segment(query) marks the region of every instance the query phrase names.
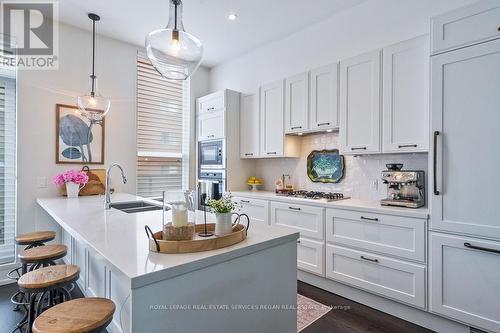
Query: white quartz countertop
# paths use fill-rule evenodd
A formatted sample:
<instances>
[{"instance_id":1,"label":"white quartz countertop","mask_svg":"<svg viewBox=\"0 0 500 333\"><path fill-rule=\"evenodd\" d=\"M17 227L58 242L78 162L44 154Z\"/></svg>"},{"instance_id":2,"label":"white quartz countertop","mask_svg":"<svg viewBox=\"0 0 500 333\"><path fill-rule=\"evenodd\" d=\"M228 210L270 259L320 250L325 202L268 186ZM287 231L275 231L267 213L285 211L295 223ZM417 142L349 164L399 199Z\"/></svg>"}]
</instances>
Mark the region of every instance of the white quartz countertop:
<instances>
[{"instance_id":1,"label":"white quartz countertop","mask_svg":"<svg viewBox=\"0 0 500 333\"><path fill-rule=\"evenodd\" d=\"M319 200L300 198L289 197L281 195L277 195L275 192L267 191L241 191L239 192L231 192L232 196L237 197L242 197L259 199L286 202L293 202L299 204L318 206L329 208L351 210L384 214L424 219L428 219L429 213L428 208L424 207L416 209L412 208L381 206L378 201L364 201L356 199L347 199L330 202Z\"/></svg>"},{"instance_id":2,"label":"white quartz countertop","mask_svg":"<svg viewBox=\"0 0 500 333\"><path fill-rule=\"evenodd\" d=\"M161 230L162 210L129 214L115 209L105 210L102 196L89 196L70 199L64 197L50 198L38 198L37 203L44 210L73 237L94 250L131 280L131 287L135 288L206 267L298 239L298 233L285 228L274 226L250 225L247 238L242 242L229 247L216 250L185 254L157 254L149 251L149 242L144 229L146 224L155 232ZM112 197L112 203L142 200L142 198L133 195L122 193L114 193ZM213 220L213 215L208 217ZM198 216L202 216L200 211Z\"/></svg>"}]
</instances>

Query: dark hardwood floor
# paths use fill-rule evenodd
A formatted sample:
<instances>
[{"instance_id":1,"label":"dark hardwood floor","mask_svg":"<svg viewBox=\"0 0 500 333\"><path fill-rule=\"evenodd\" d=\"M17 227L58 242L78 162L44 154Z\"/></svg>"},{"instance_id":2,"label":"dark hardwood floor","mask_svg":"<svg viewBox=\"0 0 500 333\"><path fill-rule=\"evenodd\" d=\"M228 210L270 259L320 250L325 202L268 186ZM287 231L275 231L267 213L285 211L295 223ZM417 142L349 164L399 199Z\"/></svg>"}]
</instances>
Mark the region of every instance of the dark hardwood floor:
<instances>
[{"instance_id":1,"label":"dark hardwood floor","mask_svg":"<svg viewBox=\"0 0 500 333\"><path fill-rule=\"evenodd\" d=\"M332 310L311 325L302 330L301 333L383 333L432 333L432 331L395 317L323 290L299 281L298 284L298 293L326 305L334 307Z\"/></svg>"}]
</instances>

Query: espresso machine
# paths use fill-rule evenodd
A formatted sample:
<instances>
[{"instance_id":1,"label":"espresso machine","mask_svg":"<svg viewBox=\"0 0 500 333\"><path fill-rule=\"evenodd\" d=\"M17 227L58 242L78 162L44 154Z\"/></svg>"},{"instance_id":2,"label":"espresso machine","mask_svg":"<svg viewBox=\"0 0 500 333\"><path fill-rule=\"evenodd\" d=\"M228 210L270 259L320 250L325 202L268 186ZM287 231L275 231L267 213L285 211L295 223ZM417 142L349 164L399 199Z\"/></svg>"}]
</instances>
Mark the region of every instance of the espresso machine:
<instances>
[{"instance_id":1,"label":"espresso machine","mask_svg":"<svg viewBox=\"0 0 500 333\"><path fill-rule=\"evenodd\" d=\"M384 184L387 184L387 198L381 200L381 205L386 206L395 206L413 208L421 207L425 205L425 180L424 171L406 170L402 170L403 164L387 164L387 170L382 172L382 180Z\"/></svg>"}]
</instances>

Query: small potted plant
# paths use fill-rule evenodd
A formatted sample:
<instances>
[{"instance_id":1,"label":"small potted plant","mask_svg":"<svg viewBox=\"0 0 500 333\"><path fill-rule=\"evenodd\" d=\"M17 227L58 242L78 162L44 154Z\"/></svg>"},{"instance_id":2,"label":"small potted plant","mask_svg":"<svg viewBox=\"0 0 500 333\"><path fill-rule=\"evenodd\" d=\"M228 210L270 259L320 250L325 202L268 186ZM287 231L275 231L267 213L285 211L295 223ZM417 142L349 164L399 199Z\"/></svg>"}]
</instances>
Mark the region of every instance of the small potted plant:
<instances>
[{"instance_id":1,"label":"small potted plant","mask_svg":"<svg viewBox=\"0 0 500 333\"><path fill-rule=\"evenodd\" d=\"M215 236L219 236L225 235L231 233L233 227L231 219L235 206L233 202L228 197L224 197L218 200L212 199L208 200L207 204L211 209L216 216Z\"/></svg>"},{"instance_id":2,"label":"small potted plant","mask_svg":"<svg viewBox=\"0 0 500 333\"><path fill-rule=\"evenodd\" d=\"M66 189L67 197L70 198L77 198L81 189L87 184L89 178L85 172L81 171L70 170L56 175L53 180L54 184L58 187L65 185Z\"/></svg>"}]
</instances>

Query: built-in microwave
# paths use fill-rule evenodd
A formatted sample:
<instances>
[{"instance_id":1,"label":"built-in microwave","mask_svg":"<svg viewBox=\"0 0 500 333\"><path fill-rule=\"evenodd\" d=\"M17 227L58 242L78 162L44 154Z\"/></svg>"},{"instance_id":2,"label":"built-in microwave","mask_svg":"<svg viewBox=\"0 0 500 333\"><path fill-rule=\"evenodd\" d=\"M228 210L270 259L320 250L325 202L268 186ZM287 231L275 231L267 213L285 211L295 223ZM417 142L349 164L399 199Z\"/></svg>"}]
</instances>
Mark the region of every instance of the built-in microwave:
<instances>
[{"instance_id":1,"label":"built-in microwave","mask_svg":"<svg viewBox=\"0 0 500 333\"><path fill-rule=\"evenodd\" d=\"M207 141L199 142L198 156L199 164L200 169L214 168L221 169L225 167L224 140L213 140Z\"/></svg>"}]
</instances>

